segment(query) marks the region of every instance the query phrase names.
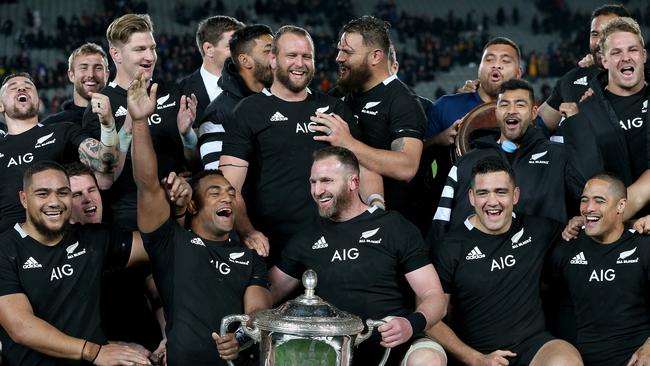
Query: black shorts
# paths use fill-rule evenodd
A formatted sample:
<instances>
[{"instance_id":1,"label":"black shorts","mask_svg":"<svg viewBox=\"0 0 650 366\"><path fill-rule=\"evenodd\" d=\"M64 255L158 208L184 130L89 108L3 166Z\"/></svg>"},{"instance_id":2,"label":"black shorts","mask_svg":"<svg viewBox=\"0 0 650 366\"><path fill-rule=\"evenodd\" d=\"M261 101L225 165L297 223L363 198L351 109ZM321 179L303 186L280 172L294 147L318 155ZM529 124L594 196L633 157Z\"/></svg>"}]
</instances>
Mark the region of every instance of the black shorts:
<instances>
[{"instance_id":1,"label":"black shorts","mask_svg":"<svg viewBox=\"0 0 650 366\"><path fill-rule=\"evenodd\" d=\"M514 366L525 366L529 365L536 354L543 345L548 342L555 339L549 332L543 331L532 336L520 343L512 347L510 350L518 355L510 359L509 360L509 365Z\"/></svg>"}]
</instances>

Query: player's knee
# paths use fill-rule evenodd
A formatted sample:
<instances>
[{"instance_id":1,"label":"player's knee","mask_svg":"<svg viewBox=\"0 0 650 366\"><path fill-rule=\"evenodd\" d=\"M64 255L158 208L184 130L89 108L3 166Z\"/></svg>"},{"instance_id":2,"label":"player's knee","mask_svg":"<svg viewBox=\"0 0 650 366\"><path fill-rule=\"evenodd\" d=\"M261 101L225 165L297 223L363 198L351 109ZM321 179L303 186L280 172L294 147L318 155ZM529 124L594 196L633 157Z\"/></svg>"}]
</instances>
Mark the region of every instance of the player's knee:
<instances>
[{"instance_id":1,"label":"player's knee","mask_svg":"<svg viewBox=\"0 0 650 366\"><path fill-rule=\"evenodd\" d=\"M418 349L409 355L408 359L406 361L406 366L446 366L446 357L437 350L429 349Z\"/></svg>"}]
</instances>

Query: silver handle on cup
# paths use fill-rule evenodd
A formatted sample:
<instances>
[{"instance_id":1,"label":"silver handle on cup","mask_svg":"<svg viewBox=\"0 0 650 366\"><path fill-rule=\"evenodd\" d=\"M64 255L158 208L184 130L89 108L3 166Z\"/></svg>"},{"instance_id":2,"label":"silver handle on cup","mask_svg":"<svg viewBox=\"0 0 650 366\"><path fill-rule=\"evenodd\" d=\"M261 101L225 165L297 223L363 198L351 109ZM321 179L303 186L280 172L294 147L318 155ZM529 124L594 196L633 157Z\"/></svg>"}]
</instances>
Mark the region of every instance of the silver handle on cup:
<instances>
[{"instance_id":1,"label":"silver handle on cup","mask_svg":"<svg viewBox=\"0 0 650 366\"><path fill-rule=\"evenodd\" d=\"M228 315L223 318L221 323L220 332L220 336L224 336L227 334L229 325L235 322L241 322L241 329L243 329L244 333L250 337L256 342L260 343L260 330L257 328L249 328L246 324L250 318L248 315ZM234 366L234 362L227 360L226 361L229 366Z\"/></svg>"},{"instance_id":2,"label":"silver handle on cup","mask_svg":"<svg viewBox=\"0 0 650 366\"><path fill-rule=\"evenodd\" d=\"M358 335L355 341L355 346L357 346L361 343L366 340L371 336L374 329L382 325L388 323L383 320L378 320L368 319L366 321L367 331ZM386 363L390 354L391 348L386 348L383 356L378 366L384 366Z\"/></svg>"}]
</instances>

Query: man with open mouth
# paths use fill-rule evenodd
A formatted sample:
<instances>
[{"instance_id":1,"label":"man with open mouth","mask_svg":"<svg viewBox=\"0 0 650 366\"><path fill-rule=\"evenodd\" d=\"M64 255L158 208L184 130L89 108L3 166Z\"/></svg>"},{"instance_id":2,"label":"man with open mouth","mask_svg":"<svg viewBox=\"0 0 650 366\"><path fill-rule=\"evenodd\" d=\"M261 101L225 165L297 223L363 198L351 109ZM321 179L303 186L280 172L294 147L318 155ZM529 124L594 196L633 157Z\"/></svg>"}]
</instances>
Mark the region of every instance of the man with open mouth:
<instances>
[{"instance_id":1,"label":"man with open mouth","mask_svg":"<svg viewBox=\"0 0 650 366\"><path fill-rule=\"evenodd\" d=\"M580 211L585 227L575 240L559 243L549 260L549 283L553 286L567 288L569 297L574 309L577 326L576 346L580 351L587 365L599 366L620 365L646 365L650 359L650 318L647 311L648 307L647 289L650 276L650 237L626 229L623 223L627 200L626 188L622 181L611 174L603 173L593 177L586 184L580 200Z\"/></svg>"},{"instance_id":2,"label":"man with open mouth","mask_svg":"<svg viewBox=\"0 0 650 366\"><path fill-rule=\"evenodd\" d=\"M81 126L84 113L91 99L91 94L100 92L105 86L109 76L108 62L106 54L100 46L94 43L86 43L73 51L70 55L68 61L68 79L73 85L73 96L72 100L65 101L61 107L62 111L58 113L50 115L41 122L45 125L64 121L76 123Z\"/></svg>"},{"instance_id":3,"label":"man with open mouth","mask_svg":"<svg viewBox=\"0 0 650 366\"><path fill-rule=\"evenodd\" d=\"M545 218L512 212L520 197L520 188L516 185L514 172L504 160L497 156L488 156L476 162L472 169L469 188L466 193L475 212L464 220L464 224L453 230L432 248L432 261L438 272L445 293L453 305L449 324L440 322L427 332L442 344L447 352L463 364L472 365L583 365L578 351L566 341L555 339L546 328L540 293L540 282L544 262L551 247L559 238L562 228L560 223Z\"/></svg>"},{"instance_id":4,"label":"man with open mouth","mask_svg":"<svg viewBox=\"0 0 650 366\"><path fill-rule=\"evenodd\" d=\"M156 83L147 92L145 76L140 75L128 90L128 110L133 120L133 156L134 178L137 185L138 227L142 235L145 248L151 259L154 279L160 294L166 319L167 361L169 365L226 365L225 361L237 358L239 354L239 339L232 333L222 336L217 335L222 318L227 315L253 312L271 307L271 300L266 265L258 254L230 236L235 220L235 189L219 170L205 170L194 176L190 187L167 199L165 192L170 181L159 182L156 156L147 119L156 109ZM186 205L190 218L190 231L175 222L175 217L185 216L185 212L172 212L169 204L184 199L191 194L191 201Z\"/></svg>"},{"instance_id":5,"label":"man with open mouth","mask_svg":"<svg viewBox=\"0 0 650 366\"><path fill-rule=\"evenodd\" d=\"M520 212L549 218L564 223L568 217L567 199L577 200L586 179L577 168L564 144L548 141L540 130L530 125L538 114L532 86L524 80L512 79L502 84L497 96L496 117L500 131L475 140L476 149L462 156L450 172L428 235L427 240L431 245L446 232L456 227L460 227L472 210L467 192L469 187L472 168L477 161L488 156L496 156L500 158L513 169L518 178L521 189L521 196L516 207Z\"/></svg>"},{"instance_id":6,"label":"man with open mouth","mask_svg":"<svg viewBox=\"0 0 650 366\"><path fill-rule=\"evenodd\" d=\"M571 143L577 147L576 155L582 157L596 156L596 161L581 163L594 174L604 170L616 174L630 190L629 195L629 204L625 213L626 219L636 216L643 207L649 195L638 195L639 190L643 191L650 176L641 179L650 165L650 131L647 126L650 118L648 113L649 89L645 80L646 76L644 68L647 57L643 39L638 23L630 18L622 17L610 21L602 30L599 41L599 47L605 71L590 81L590 87L594 94L579 104L579 113L565 120L560 128L564 136L565 143ZM642 214L649 214L646 209Z\"/></svg>"}]
</instances>

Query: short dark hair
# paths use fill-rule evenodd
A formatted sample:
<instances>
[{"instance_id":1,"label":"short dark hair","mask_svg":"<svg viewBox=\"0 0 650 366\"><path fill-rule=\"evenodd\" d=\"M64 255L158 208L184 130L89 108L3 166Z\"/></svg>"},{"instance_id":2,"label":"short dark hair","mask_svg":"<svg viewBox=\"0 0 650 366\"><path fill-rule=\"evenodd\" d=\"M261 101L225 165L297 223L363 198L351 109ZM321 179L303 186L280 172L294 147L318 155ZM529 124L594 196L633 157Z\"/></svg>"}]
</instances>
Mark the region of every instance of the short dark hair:
<instances>
[{"instance_id":1,"label":"short dark hair","mask_svg":"<svg viewBox=\"0 0 650 366\"><path fill-rule=\"evenodd\" d=\"M24 77L28 79L35 85L35 81L34 80L29 73L25 72L17 72L8 75L4 78L1 86L0 87L4 87L5 84L10 80L16 77Z\"/></svg>"},{"instance_id":2,"label":"short dark hair","mask_svg":"<svg viewBox=\"0 0 650 366\"><path fill-rule=\"evenodd\" d=\"M224 33L241 29L246 25L233 17L222 15L217 15L202 20L198 25L196 33L196 43L202 57L204 53L202 46L205 41L215 45L222 39Z\"/></svg>"},{"instance_id":3,"label":"short dark hair","mask_svg":"<svg viewBox=\"0 0 650 366\"><path fill-rule=\"evenodd\" d=\"M66 179L69 183L69 177L65 169L62 165L58 163L53 161L46 160L37 162L29 166L23 175L23 191L26 191L31 184L33 175L48 170L52 170L59 171L65 175Z\"/></svg>"},{"instance_id":4,"label":"short dark hair","mask_svg":"<svg viewBox=\"0 0 650 366\"><path fill-rule=\"evenodd\" d=\"M324 148L319 149L313 152L313 160L314 162L325 159L330 157L334 157L346 167L350 171L354 174L359 175L360 171L359 162L357 158L353 152L347 149L342 147L333 146L329 146Z\"/></svg>"},{"instance_id":5,"label":"short dark hair","mask_svg":"<svg viewBox=\"0 0 650 366\"><path fill-rule=\"evenodd\" d=\"M600 33L600 37L598 43L600 51L605 55L605 44L608 37L615 33L620 32L625 32L630 33L636 36L639 41L641 48L645 47L643 36L639 24L635 20L629 17L620 17L607 22L603 28Z\"/></svg>"},{"instance_id":6,"label":"short dark hair","mask_svg":"<svg viewBox=\"0 0 650 366\"><path fill-rule=\"evenodd\" d=\"M482 174L494 173L501 172L505 172L510 178L514 186L516 186L516 182L514 172L511 166L507 163L501 158L497 156L488 156L477 161L477 163L473 166L471 174L471 188L473 189L475 186L475 179L477 175Z\"/></svg>"},{"instance_id":7,"label":"short dark hair","mask_svg":"<svg viewBox=\"0 0 650 366\"><path fill-rule=\"evenodd\" d=\"M95 183L95 185L98 185L93 170L84 164L78 161L65 164L64 167L69 178L71 177L87 175L91 177Z\"/></svg>"},{"instance_id":8,"label":"short dark hair","mask_svg":"<svg viewBox=\"0 0 650 366\"><path fill-rule=\"evenodd\" d=\"M493 45L507 45L515 49L517 55L517 59L518 63L521 63L521 53L520 49L516 43L512 40L510 38L504 37L495 37L486 43L483 49L483 54L484 54L488 47L492 46Z\"/></svg>"},{"instance_id":9,"label":"short dark hair","mask_svg":"<svg viewBox=\"0 0 650 366\"><path fill-rule=\"evenodd\" d=\"M497 94L498 96L502 94L506 91L513 90L527 90L532 104L534 105L535 99L534 90L532 86L528 81L521 79L511 79L502 83L499 89Z\"/></svg>"},{"instance_id":10,"label":"short dark hair","mask_svg":"<svg viewBox=\"0 0 650 366\"><path fill-rule=\"evenodd\" d=\"M381 48L388 59L389 50L392 44L390 38L390 24L387 22L370 15L365 15L361 17L350 21L342 27L341 33L356 33L361 35L365 46L375 46Z\"/></svg>"},{"instance_id":11,"label":"short dark hair","mask_svg":"<svg viewBox=\"0 0 650 366\"><path fill-rule=\"evenodd\" d=\"M206 177L211 176L219 176L224 177L224 176L221 170L217 169L206 169L208 170L203 170L192 176L191 182L191 186L193 195L197 190L201 180Z\"/></svg>"},{"instance_id":12,"label":"short dark hair","mask_svg":"<svg viewBox=\"0 0 650 366\"><path fill-rule=\"evenodd\" d=\"M623 5L619 4L606 4L595 9L592 13L591 18L592 20L598 16L609 15L616 15L620 17L629 17L631 16L629 12Z\"/></svg>"},{"instance_id":13,"label":"short dark hair","mask_svg":"<svg viewBox=\"0 0 650 366\"><path fill-rule=\"evenodd\" d=\"M273 36L273 32L269 26L262 24L255 24L240 29L234 32L229 42L230 51L233 62L238 70L240 67L238 56L241 54L248 54L254 46L257 38L264 35L268 35Z\"/></svg>"},{"instance_id":14,"label":"short dark hair","mask_svg":"<svg viewBox=\"0 0 650 366\"><path fill-rule=\"evenodd\" d=\"M272 44L272 50L271 50L274 55L278 55L279 51L277 45L280 39L283 35L288 33L304 37L308 39L312 45L314 44L312 39L309 33L306 29L296 26L292 25L284 25L276 31Z\"/></svg>"},{"instance_id":15,"label":"short dark hair","mask_svg":"<svg viewBox=\"0 0 650 366\"><path fill-rule=\"evenodd\" d=\"M602 172L596 174L589 179L589 181L596 179L606 181L609 185L609 189L611 193L615 195L619 199L627 199L627 189L625 185L621 179L615 174L611 172Z\"/></svg>"}]
</instances>

